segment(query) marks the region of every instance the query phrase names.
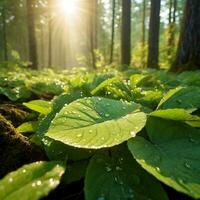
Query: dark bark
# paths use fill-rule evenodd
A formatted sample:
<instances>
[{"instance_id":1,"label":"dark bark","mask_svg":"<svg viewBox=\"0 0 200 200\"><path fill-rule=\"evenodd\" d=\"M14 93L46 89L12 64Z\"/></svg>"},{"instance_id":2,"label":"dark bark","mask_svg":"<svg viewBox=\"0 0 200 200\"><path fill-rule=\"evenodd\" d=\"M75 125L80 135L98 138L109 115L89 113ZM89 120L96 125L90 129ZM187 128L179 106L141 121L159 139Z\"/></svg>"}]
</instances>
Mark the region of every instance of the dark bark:
<instances>
[{"instance_id":1,"label":"dark bark","mask_svg":"<svg viewBox=\"0 0 200 200\"><path fill-rule=\"evenodd\" d=\"M2 11L2 25L3 39L3 44L4 58L5 61L8 61L8 56L7 43L6 28L7 30L6 23L6 12L5 7L3 4Z\"/></svg>"},{"instance_id":2,"label":"dark bark","mask_svg":"<svg viewBox=\"0 0 200 200\"><path fill-rule=\"evenodd\" d=\"M123 0L122 3L122 17L121 34L121 61L122 69L126 69L126 67L130 65L131 59L131 0Z\"/></svg>"},{"instance_id":3,"label":"dark bark","mask_svg":"<svg viewBox=\"0 0 200 200\"><path fill-rule=\"evenodd\" d=\"M171 71L176 71L176 72L180 71L189 70L200 69L200 17L200 1L198 0L187 0L186 3L184 13L184 17L180 35L178 47L175 61L172 66Z\"/></svg>"},{"instance_id":4,"label":"dark bark","mask_svg":"<svg viewBox=\"0 0 200 200\"><path fill-rule=\"evenodd\" d=\"M36 39L35 30L35 24L34 7L34 1L32 0L27 0L27 16L28 30L28 34L29 50L29 59L32 64L31 63L31 67L34 69L37 69L38 67L37 49Z\"/></svg>"},{"instance_id":5,"label":"dark bark","mask_svg":"<svg viewBox=\"0 0 200 200\"><path fill-rule=\"evenodd\" d=\"M145 45L146 29L146 24L145 26L146 22L146 0L143 0L142 9L142 31L141 29L142 33L141 32L142 36L141 38L142 52L141 57L142 63L142 67L145 67L145 56L146 58L145 53Z\"/></svg>"},{"instance_id":6,"label":"dark bark","mask_svg":"<svg viewBox=\"0 0 200 200\"><path fill-rule=\"evenodd\" d=\"M168 53L169 62L172 62L172 54L175 43L175 36L176 20L176 7L177 1L175 0L170 0L169 5L169 11L168 28L169 29L168 36L168 50L167 55Z\"/></svg>"},{"instance_id":7,"label":"dark bark","mask_svg":"<svg viewBox=\"0 0 200 200\"><path fill-rule=\"evenodd\" d=\"M147 67L152 68L159 68L159 38L160 20L160 4L161 0L151 0L151 7L150 16L149 33L148 50L148 60Z\"/></svg>"},{"instance_id":8,"label":"dark bark","mask_svg":"<svg viewBox=\"0 0 200 200\"><path fill-rule=\"evenodd\" d=\"M113 61L114 46L115 31L115 12L116 2L115 0L111 1L113 2L112 7L112 21L111 36L111 43L110 54L110 58L109 63L110 65Z\"/></svg>"}]
</instances>

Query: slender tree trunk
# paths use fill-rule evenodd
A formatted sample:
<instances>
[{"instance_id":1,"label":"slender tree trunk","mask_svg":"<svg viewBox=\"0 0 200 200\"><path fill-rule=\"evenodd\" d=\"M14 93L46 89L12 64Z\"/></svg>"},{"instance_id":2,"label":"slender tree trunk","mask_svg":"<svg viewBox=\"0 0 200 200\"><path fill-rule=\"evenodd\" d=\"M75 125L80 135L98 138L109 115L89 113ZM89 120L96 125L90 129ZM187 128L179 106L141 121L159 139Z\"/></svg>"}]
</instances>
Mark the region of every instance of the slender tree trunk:
<instances>
[{"instance_id":1,"label":"slender tree trunk","mask_svg":"<svg viewBox=\"0 0 200 200\"><path fill-rule=\"evenodd\" d=\"M200 1L198 0L187 0L186 3L184 13L184 17L180 35L178 47L175 61L172 66L171 71L176 71L176 72L180 71L189 70L200 69L200 17Z\"/></svg>"},{"instance_id":2,"label":"slender tree trunk","mask_svg":"<svg viewBox=\"0 0 200 200\"><path fill-rule=\"evenodd\" d=\"M38 67L37 49L36 44L35 26L35 22L34 9L34 5L33 7L34 0L27 0L27 9L28 31L29 47L29 57L31 64L32 62L31 66L33 69L37 69Z\"/></svg>"},{"instance_id":3,"label":"slender tree trunk","mask_svg":"<svg viewBox=\"0 0 200 200\"><path fill-rule=\"evenodd\" d=\"M168 49L167 53L170 64L172 62L172 58L173 50L175 43L175 31L176 23L175 25L176 21L176 0L170 0L169 3L169 10L168 27L168 39L167 43Z\"/></svg>"},{"instance_id":4,"label":"slender tree trunk","mask_svg":"<svg viewBox=\"0 0 200 200\"><path fill-rule=\"evenodd\" d=\"M146 0L143 0L142 9L142 31L141 29L142 33L141 32L142 36L141 39L142 51L141 58L142 64L143 69L145 66L145 57L146 59L145 50L145 45L146 29Z\"/></svg>"},{"instance_id":5,"label":"slender tree trunk","mask_svg":"<svg viewBox=\"0 0 200 200\"><path fill-rule=\"evenodd\" d=\"M4 58L5 61L8 61L8 53L6 52L8 52L7 48L7 44L6 29L7 31L6 22L6 14L5 7L3 4L2 13L2 23L3 37L3 44Z\"/></svg>"},{"instance_id":6,"label":"slender tree trunk","mask_svg":"<svg viewBox=\"0 0 200 200\"><path fill-rule=\"evenodd\" d=\"M95 51L97 48L97 0L92 0L94 1L88 1L87 5L88 9L88 21L89 39L90 52L91 56L91 60L92 68L95 69L96 69L96 58Z\"/></svg>"},{"instance_id":7,"label":"slender tree trunk","mask_svg":"<svg viewBox=\"0 0 200 200\"><path fill-rule=\"evenodd\" d=\"M49 0L48 3L49 4L48 9L49 14L48 29L48 34L49 32L48 39L48 66L51 67L52 65L52 13L53 1L51 0Z\"/></svg>"},{"instance_id":8,"label":"slender tree trunk","mask_svg":"<svg viewBox=\"0 0 200 200\"><path fill-rule=\"evenodd\" d=\"M44 27L43 26L45 25L41 24L41 28L40 26L41 30L40 29L41 34L40 38L41 37L40 43L41 53L40 58L41 56L41 64L43 68L44 66L44 62L45 64L44 57Z\"/></svg>"},{"instance_id":9,"label":"slender tree trunk","mask_svg":"<svg viewBox=\"0 0 200 200\"><path fill-rule=\"evenodd\" d=\"M122 17L121 34L121 61L122 69L124 70L130 65L131 59L131 0L123 0L122 3Z\"/></svg>"},{"instance_id":10,"label":"slender tree trunk","mask_svg":"<svg viewBox=\"0 0 200 200\"><path fill-rule=\"evenodd\" d=\"M159 37L160 19L160 6L161 0L151 0L151 7L150 16L149 33L148 50L148 60L147 67L152 68L159 68Z\"/></svg>"},{"instance_id":11,"label":"slender tree trunk","mask_svg":"<svg viewBox=\"0 0 200 200\"><path fill-rule=\"evenodd\" d=\"M114 0L112 0L112 21L111 36L111 42L110 55L110 59L109 63L110 65L113 61L114 46L115 32L115 13L116 1Z\"/></svg>"}]
</instances>

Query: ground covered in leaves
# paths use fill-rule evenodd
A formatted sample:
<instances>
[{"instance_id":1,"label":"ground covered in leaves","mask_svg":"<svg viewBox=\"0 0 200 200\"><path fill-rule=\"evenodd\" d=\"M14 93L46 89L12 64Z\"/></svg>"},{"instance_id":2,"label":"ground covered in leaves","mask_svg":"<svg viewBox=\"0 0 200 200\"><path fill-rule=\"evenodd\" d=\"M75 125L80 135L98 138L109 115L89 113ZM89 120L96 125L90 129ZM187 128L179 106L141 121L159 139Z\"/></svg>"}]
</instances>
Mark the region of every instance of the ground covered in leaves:
<instances>
[{"instance_id":1,"label":"ground covered in leaves","mask_svg":"<svg viewBox=\"0 0 200 200\"><path fill-rule=\"evenodd\" d=\"M40 199L56 199L117 200L137 199L142 200L175 200L200 199L200 71L186 72L179 74L171 74L163 70L148 70L130 69L124 72L120 72L114 69L108 68L101 71L93 72L88 72L84 69L76 69L70 71L55 72L51 70L32 71L27 69L1 70L0 77L0 179L0 200L27 199L33 200Z\"/></svg>"}]
</instances>

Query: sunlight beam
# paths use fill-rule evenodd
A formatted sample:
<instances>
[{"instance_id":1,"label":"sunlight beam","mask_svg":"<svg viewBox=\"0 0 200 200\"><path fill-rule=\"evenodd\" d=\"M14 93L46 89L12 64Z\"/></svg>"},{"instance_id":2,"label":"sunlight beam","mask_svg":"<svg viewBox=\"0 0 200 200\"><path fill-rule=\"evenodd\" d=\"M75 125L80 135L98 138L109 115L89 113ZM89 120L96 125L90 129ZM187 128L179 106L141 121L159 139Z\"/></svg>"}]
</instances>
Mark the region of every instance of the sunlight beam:
<instances>
[{"instance_id":1,"label":"sunlight beam","mask_svg":"<svg viewBox=\"0 0 200 200\"><path fill-rule=\"evenodd\" d=\"M77 2L74 0L59 0L59 4L58 2L59 8L64 15L72 15L76 13L77 9Z\"/></svg>"}]
</instances>

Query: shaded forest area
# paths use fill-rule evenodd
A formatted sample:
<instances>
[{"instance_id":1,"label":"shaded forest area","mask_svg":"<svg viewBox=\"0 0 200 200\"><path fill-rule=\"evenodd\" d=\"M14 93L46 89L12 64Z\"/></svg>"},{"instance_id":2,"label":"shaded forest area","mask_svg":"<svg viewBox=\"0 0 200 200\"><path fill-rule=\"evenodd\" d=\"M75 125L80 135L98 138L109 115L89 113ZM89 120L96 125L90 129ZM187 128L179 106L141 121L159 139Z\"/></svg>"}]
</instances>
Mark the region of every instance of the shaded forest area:
<instances>
[{"instance_id":1,"label":"shaded forest area","mask_svg":"<svg viewBox=\"0 0 200 200\"><path fill-rule=\"evenodd\" d=\"M0 200L141 200L187 200L200 199L200 0L0 0Z\"/></svg>"}]
</instances>

